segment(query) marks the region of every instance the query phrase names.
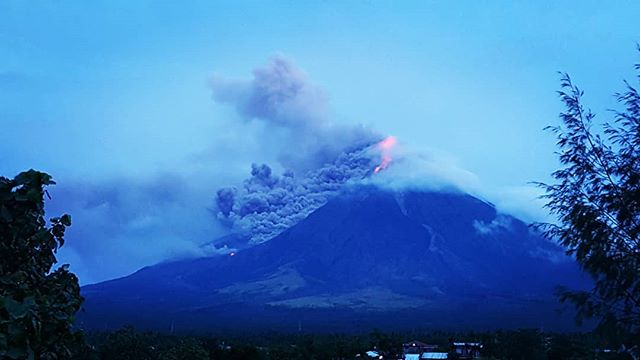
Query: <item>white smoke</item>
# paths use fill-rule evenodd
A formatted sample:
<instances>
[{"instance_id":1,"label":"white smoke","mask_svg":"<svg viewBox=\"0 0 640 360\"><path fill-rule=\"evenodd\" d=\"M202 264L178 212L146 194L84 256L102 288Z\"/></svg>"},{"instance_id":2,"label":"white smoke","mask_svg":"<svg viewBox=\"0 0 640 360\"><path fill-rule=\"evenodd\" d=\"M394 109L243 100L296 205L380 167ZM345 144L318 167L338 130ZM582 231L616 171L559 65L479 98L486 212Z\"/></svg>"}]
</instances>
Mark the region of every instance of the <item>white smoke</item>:
<instances>
[{"instance_id":1,"label":"white smoke","mask_svg":"<svg viewBox=\"0 0 640 360\"><path fill-rule=\"evenodd\" d=\"M491 235L497 232L510 230L512 226L512 218L501 214L498 214L493 220L489 222L485 222L480 220L473 220L473 226L477 233L481 235Z\"/></svg>"}]
</instances>

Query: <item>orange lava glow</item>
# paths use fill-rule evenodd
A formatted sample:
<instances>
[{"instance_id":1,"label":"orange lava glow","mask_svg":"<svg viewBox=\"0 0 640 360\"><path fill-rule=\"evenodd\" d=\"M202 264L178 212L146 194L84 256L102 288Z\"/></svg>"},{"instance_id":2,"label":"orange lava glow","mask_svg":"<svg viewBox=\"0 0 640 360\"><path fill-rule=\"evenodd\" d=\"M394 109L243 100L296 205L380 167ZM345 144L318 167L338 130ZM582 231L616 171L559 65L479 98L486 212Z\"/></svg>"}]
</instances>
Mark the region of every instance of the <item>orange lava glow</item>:
<instances>
[{"instance_id":1,"label":"orange lava glow","mask_svg":"<svg viewBox=\"0 0 640 360\"><path fill-rule=\"evenodd\" d=\"M382 160L381 158L381 163L374 168L374 173L378 173L382 170L386 169L388 167L392 160L391 152L397 143L397 139L393 136L388 136L377 144L376 145L377 149L381 152Z\"/></svg>"}]
</instances>

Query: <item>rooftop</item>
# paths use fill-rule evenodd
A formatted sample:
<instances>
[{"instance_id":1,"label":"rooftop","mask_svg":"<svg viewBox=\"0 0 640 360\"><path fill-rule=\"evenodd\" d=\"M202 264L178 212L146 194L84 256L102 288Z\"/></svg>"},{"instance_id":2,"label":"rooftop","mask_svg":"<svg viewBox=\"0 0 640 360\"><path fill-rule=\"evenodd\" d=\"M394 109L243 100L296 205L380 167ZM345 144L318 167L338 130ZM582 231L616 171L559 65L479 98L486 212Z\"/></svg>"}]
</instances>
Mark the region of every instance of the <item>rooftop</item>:
<instances>
[{"instance_id":1,"label":"rooftop","mask_svg":"<svg viewBox=\"0 0 640 360\"><path fill-rule=\"evenodd\" d=\"M446 359L448 358L448 354L444 352L426 352L421 355L421 359Z\"/></svg>"}]
</instances>

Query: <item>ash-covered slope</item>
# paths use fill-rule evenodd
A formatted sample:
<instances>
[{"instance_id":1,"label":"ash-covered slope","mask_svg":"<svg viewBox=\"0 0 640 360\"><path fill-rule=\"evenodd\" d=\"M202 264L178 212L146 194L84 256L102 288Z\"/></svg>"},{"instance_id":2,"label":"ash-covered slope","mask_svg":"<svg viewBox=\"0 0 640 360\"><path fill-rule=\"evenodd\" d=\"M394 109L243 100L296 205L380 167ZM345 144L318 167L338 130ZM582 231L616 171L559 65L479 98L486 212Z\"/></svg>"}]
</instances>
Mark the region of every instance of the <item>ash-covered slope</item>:
<instances>
[{"instance_id":1,"label":"ash-covered slope","mask_svg":"<svg viewBox=\"0 0 640 360\"><path fill-rule=\"evenodd\" d=\"M570 326L569 317L559 319L554 312L559 306L553 296L555 285L582 286L584 281L576 266L557 246L532 233L524 223L510 216L498 214L493 206L466 194L412 191L394 192L371 187L358 187L340 194L296 225L267 242L229 256L193 259L147 267L127 277L84 287L83 294L87 299L82 320L84 326L96 328L132 323L140 326L212 329L234 327L280 326L285 329L294 329L304 322L306 328L334 330L358 327L383 326L413 328L423 327L506 326Z\"/></svg>"}]
</instances>

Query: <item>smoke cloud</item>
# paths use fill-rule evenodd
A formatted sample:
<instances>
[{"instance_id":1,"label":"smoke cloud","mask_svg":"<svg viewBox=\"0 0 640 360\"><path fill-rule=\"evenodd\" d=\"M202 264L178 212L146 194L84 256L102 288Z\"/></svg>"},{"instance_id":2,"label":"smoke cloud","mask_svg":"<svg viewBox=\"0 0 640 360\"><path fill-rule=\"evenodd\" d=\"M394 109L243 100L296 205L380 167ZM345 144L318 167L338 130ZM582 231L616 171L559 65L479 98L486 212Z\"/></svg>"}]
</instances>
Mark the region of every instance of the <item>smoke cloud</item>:
<instances>
[{"instance_id":1,"label":"smoke cloud","mask_svg":"<svg viewBox=\"0 0 640 360\"><path fill-rule=\"evenodd\" d=\"M277 176L269 165L252 164L250 177L239 186L219 189L216 195L217 216L232 232L244 236L250 244L267 241L298 222L323 205L344 186L353 183L367 183L395 190L411 188L439 191L465 191L477 193L478 179L474 174L456 165L455 159L434 152L412 153L397 146L395 137L385 137L363 126L348 126L336 124L329 115L327 98L321 90L310 82L306 75L285 58L275 57L265 66L254 70L252 80L227 80L215 75L211 82L214 98L217 102L233 106L242 122L262 122L268 135L263 146L280 147L279 164L284 170Z\"/></svg>"},{"instance_id":2,"label":"smoke cloud","mask_svg":"<svg viewBox=\"0 0 640 360\"><path fill-rule=\"evenodd\" d=\"M321 89L311 83L305 74L286 58L279 56L271 59L265 66L255 69L251 80L228 80L216 75L212 78L210 83L215 101L233 106L242 121L249 122L255 121L263 123L266 131L264 145L282 147L277 159L283 167L300 172L305 172L332 162L342 153L354 150L381 140L383 136L362 125L344 125L334 122L329 115L328 99Z\"/></svg>"},{"instance_id":3,"label":"smoke cloud","mask_svg":"<svg viewBox=\"0 0 640 360\"><path fill-rule=\"evenodd\" d=\"M328 104L327 99L323 92L308 81L306 76L289 61L281 57L275 57L264 67L254 70L252 81L234 81L226 80L218 76L214 76L211 81L214 98L218 102L232 104L245 119L260 119L301 132L322 128L327 125Z\"/></svg>"},{"instance_id":4,"label":"smoke cloud","mask_svg":"<svg viewBox=\"0 0 640 360\"><path fill-rule=\"evenodd\" d=\"M220 189L215 196L219 219L234 232L246 236L250 243L259 243L268 240L296 223L321 206L345 184L363 179L371 174L380 160L380 154L373 145L382 140L383 136L361 125L351 126L336 124L329 116L327 98L321 90L310 82L305 74L284 57L275 57L265 66L254 70L252 79L248 81L227 80L215 75L211 82L214 99L218 102L233 106L242 120L246 122L257 121L263 122L268 133L277 140L265 141L265 146L277 146L285 143L278 156L279 164L284 170L281 175L275 175L270 166L253 164L250 177L240 186Z\"/></svg>"},{"instance_id":5,"label":"smoke cloud","mask_svg":"<svg viewBox=\"0 0 640 360\"><path fill-rule=\"evenodd\" d=\"M210 81L214 99L235 109L239 121L231 129L255 142L256 150L264 149L276 163L272 166L261 163L251 164L249 177L236 182L240 185L217 188L221 182L218 170L205 174L201 171L163 174L142 179L126 178L76 182L63 181L51 190L53 200L48 203L49 214L71 213L75 222L67 234L71 240L61 251L61 262L70 262L85 284L132 272L145 265L183 257L212 255L227 252L229 248L215 249L216 239L229 232L242 238L246 243L234 239L232 246L247 246L267 241L294 225L322 206L345 186L363 183L399 190L409 188L477 193L478 180L474 174L457 165L455 160L434 152L409 153L392 137L386 137L364 126L339 124L331 119L327 98L321 90L310 82L305 74L284 58L276 57L263 67L256 69L251 80L231 80L215 77ZM242 161L237 160L247 156L244 145L239 149L215 141L216 162L225 159L236 168ZM502 224L479 224L475 225L479 232L498 230ZM262 128L259 136L255 133L256 125ZM210 161L211 157L208 153L203 160ZM215 198L212 210L211 195Z\"/></svg>"},{"instance_id":6,"label":"smoke cloud","mask_svg":"<svg viewBox=\"0 0 640 360\"><path fill-rule=\"evenodd\" d=\"M370 147L368 146L341 154L332 162L298 176L289 169L279 176L274 175L268 165L252 165L251 176L238 188L224 188L218 191L216 199L219 219L230 227L233 232L244 236L253 244L267 241L306 217L312 212L323 205L345 185L362 179L372 174L376 161Z\"/></svg>"}]
</instances>

